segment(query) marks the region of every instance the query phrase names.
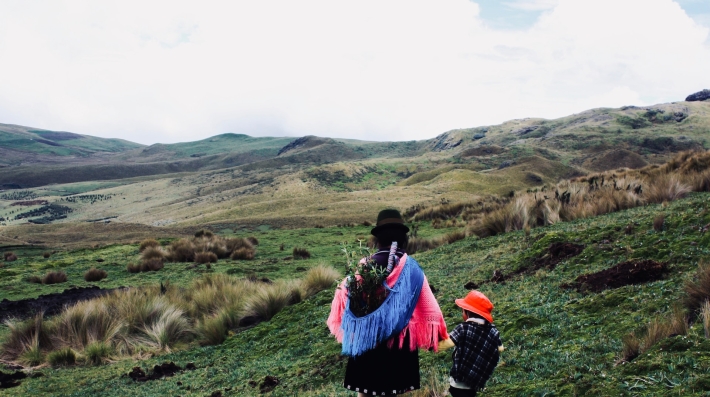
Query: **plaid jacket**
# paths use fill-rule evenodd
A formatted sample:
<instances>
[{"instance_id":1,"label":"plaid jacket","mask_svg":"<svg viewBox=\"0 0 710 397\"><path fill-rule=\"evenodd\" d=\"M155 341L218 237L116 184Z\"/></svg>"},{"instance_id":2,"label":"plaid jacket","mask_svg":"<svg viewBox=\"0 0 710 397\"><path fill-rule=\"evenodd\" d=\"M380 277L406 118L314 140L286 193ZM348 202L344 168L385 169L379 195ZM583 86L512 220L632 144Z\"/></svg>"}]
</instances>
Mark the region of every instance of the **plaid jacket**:
<instances>
[{"instance_id":1,"label":"plaid jacket","mask_svg":"<svg viewBox=\"0 0 710 397\"><path fill-rule=\"evenodd\" d=\"M458 325L449 335L456 346L453 355L453 364L450 374L457 382L463 382L475 390L483 389L487 381L491 376L499 361L499 348L502 344L499 333L495 326L489 323L482 325L471 322L465 322Z\"/></svg>"}]
</instances>

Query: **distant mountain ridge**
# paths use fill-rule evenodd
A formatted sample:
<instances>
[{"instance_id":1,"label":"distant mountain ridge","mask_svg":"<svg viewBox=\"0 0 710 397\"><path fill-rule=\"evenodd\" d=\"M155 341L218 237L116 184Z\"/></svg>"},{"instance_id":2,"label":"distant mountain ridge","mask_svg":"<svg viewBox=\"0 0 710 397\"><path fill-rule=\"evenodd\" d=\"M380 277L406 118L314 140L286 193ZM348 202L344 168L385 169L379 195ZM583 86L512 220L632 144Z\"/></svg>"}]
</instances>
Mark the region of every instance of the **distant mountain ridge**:
<instances>
[{"instance_id":1,"label":"distant mountain ridge","mask_svg":"<svg viewBox=\"0 0 710 397\"><path fill-rule=\"evenodd\" d=\"M399 142L371 142L310 136L300 137L252 137L247 135L228 133L193 142L166 144L143 145L118 139L107 139L65 132L44 130L0 123L0 185L34 187L55 183L107 180L223 169L236 167L244 170L273 169L283 167L311 167L326 164L379 158L398 159L437 159L429 167L450 166L481 170L519 164L522 158L534 156L558 163L579 173L623 167L634 168L666 159L670 154L684 150L710 148L710 100L662 104L646 107L627 106L618 109L600 108L553 120L529 118L509 121L498 125L452 130L428 140Z\"/></svg>"}]
</instances>

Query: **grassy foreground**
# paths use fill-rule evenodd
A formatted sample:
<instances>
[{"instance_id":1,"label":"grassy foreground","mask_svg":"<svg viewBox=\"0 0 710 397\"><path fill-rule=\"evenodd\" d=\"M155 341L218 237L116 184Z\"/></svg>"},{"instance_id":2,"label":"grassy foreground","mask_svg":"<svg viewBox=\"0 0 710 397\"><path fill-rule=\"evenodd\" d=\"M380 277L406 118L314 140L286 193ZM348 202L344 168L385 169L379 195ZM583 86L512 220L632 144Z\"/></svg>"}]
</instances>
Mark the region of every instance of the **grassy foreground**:
<instances>
[{"instance_id":1,"label":"grassy foreground","mask_svg":"<svg viewBox=\"0 0 710 397\"><path fill-rule=\"evenodd\" d=\"M495 302L494 316L507 349L483 396L618 395L710 395L710 340L704 338L702 323L694 323L687 335L666 338L629 363L616 365L622 349L621 337L633 331L640 336L651 319L668 316L674 303L682 300L684 281L692 278L699 261L710 256L710 235L701 229L710 222L710 194L695 194L664 206L651 205L602 216L535 229L527 236L521 231L483 239L471 238L415 255L429 278L450 327L458 323L461 314L452 301L466 293L465 284L472 281ZM279 383L269 394L275 396L315 396L348 395L340 386L345 364L325 325L332 293L332 288L282 311L271 320L231 336L220 346L193 348L140 361L123 360L109 365L38 369L18 387L2 391L8 395L208 395L219 390L224 395L258 395L267 375L278 379ZM107 279L98 283L103 287L123 285L147 285L165 279L182 286L204 270L169 264L160 272L130 275L124 270L125 262L137 259L137 246L116 246L99 249L59 253L47 260L17 252L21 259L2 269L2 298L14 299L63 290L69 285L38 286L20 281L28 274L57 266L68 272L70 284L81 285L80 275L101 257L107 263L118 263ZM211 271L245 275L251 273L276 279L292 277L321 261L341 269L340 241L355 242L369 227L263 231L257 235L261 243L255 261L220 261ZM609 268L630 259L649 259L668 263L670 271L664 280L594 293L583 293L560 287L581 275ZM542 257L551 242L571 242L586 246L581 254L560 263L553 270L542 269L498 283L488 282L496 269L506 275L530 266L534 258ZM125 375L137 364L145 369L170 360L183 367L192 361L198 369L159 380L136 383ZM450 353L426 353L421 354L422 377L426 384L430 375L443 380L450 365ZM283 260L297 244L312 251L313 259L303 261ZM652 224L659 213L665 215L663 230L655 231ZM419 231L424 236L442 233L424 226ZM285 243L285 253L278 245Z\"/></svg>"}]
</instances>

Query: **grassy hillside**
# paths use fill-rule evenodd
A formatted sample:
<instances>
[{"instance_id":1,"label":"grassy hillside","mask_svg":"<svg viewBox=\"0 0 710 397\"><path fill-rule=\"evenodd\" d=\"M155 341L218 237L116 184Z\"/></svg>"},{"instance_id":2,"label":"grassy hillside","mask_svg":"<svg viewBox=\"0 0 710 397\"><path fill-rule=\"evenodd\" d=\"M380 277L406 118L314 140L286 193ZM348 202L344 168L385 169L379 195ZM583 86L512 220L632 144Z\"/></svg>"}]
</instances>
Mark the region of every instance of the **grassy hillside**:
<instances>
[{"instance_id":1,"label":"grassy hillside","mask_svg":"<svg viewBox=\"0 0 710 397\"><path fill-rule=\"evenodd\" d=\"M251 137L239 134L223 134L200 141L172 144L157 144L146 147L118 140L109 140L62 132L36 130L26 127L0 125L0 166L0 184L24 188L41 186L51 183L67 183L96 180L109 180L184 172L197 172L237 167L242 170L271 169L296 166L305 167L348 161L374 159L381 162L397 161L407 163L410 167L401 179L423 172L441 174L445 167L467 168L476 171L503 168L525 157L537 156L556 163L555 168L569 167L580 172L600 171L623 167L635 168L668 160L673 154L684 150L710 148L710 102L681 102L643 107L625 107L618 109L595 109L555 120L533 119L514 120L498 125L449 131L431 140L400 142L372 142L314 137L290 138Z\"/></svg>"},{"instance_id":2,"label":"grassy hillside","mask_svg":"<svg viewBox=\"0 0 710 397\"><path fill-rule=\"evenodd\" d=\"M74 157L83 158L99 153L117 153L141 147L142 145L119 139L108 139L65 132L35 129L20 126L5 124L0 124L0 146L3 150L4 155L0 160L1 165L17 165L21 163L48 161L53 157Z\"/></svg>"},{"instance_id":3,"label":"grassy hillside","mask_svg":"<svg viewBox=\"0 0 710 397\"><path fill-rule=\"evenodd\" d=\"M710 345L699 322L692 325L688 334L663 339L631 362L621 364L622 338L630 332L642 335L648 322L656 318L669 318L673 305L683 300L683 282L692 279L699 263L710 255L708 236L703 227L710 222L710 194L702 193L664 205L650 205L608 215L535 229L528 235L521 231L483 239L469 238L438 249L415 255L427 274L450 328L460 321L460 313L452 301L468 291L464 285L473 281L496 305L494 315L506 348L498 367L483 396L576 395L706 395L710 365ZM247 329L240 329L220 346L196 347L139 361L129 359L106 365L34 369L36 376L23 381L19 387L4 391L9 395L45 394L50 395L208 395L219 390L224 395L257 395L267 375L279 379L279 384L267 395L280 396L300 395L311 396L349 395L339 386L345 363L324 324L333 290L328 290L284 310L270 321ZM226 273L279 279L299 277L304 270L322 262L341 268L344 260L340 251L341 242L354 243L368 233L369 226L285 230L243 231L236 235L255 235L261 241L254 261L219 260L209 271L202 267L191 269L182 264L169 264L161 272L130 274L124 270L125 263L137 260L137 245L118 245L101 248L59 252L44 260L38 250L15 250L20 259L3 267L2 296L12 299L59 291L67 285L88 286L79 276L92 265L107 269L110 277L98 283L101 287L150 285L169 280L174 286L188 286L191 279L206 273ZM578 276L599 271L629 260L652 260L668 264L668 273L660 280L596 292L579 292L569 286ZM198 369L160 380L137 383L124 376L137 364L145 369L170 360L183 367L192 361ZM421 353L421 366L426 385L430 376L442 382L450 363L450 353ZM554 266L535 269L536 259L549 257L548 247L558 241L584 246L580 254L562 260ZM24 283L25 277L52 269L63 269L69 276L69 283L49 286ZM284 259L294 246L306 247L314 256L308 260ZM420 225L420 236L427 237L446 232L424 223ZM663 227L657 231L652 224L659 214L666 216ZM496 270L506 276L504 281L491 281ZM219 231L231 235L233 229Z\"/></svg>"}]
</instances>

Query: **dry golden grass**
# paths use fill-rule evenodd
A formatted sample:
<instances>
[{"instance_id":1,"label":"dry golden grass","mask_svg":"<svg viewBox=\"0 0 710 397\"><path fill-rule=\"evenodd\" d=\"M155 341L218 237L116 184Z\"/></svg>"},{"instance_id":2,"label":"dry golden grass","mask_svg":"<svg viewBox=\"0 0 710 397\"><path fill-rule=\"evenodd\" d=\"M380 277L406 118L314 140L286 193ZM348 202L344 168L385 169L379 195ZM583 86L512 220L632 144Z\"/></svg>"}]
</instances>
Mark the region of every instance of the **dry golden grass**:
<instances>
[{"instance_id":1,"label":"dry golden grass","mask_svg":"<svg viewBox=\"0 0 710 397\"><path fill-rule=\"evenodd\" d=\"M709 188L706 180L710 175L710 152L686 152L680 154L663 166L648 166L638 170L623 170L590 175L561 182L554 186L517 194L513 201L499 204L493 210L473 219L469 224L470 231L482 238L529 227L537 227L567 221L601 215L636 207L648 203L663 203L682 198L692 191L705 191Z\"/></svg>"},{"instance_id":2,"label":"dry golden grass","mask_svg":"<svg viewBox=\"0 0 710 397\"><path fill-rule=\"evenodd\" d=\"M0 348L0 358L11 361L20 361L37 365L51 358L52 365L65 365L70 361L68 348L87 363L100 364L121 357L150 352L167 352L192 342L208 345L221 343L227 336L227 332L238 327L242 318L252 316L261 321L270 319L282 309L324 289L332 287L340 275L331 268L319 266L310 270L304 280L280 281L271 284L240 279L225 274L207 275L194 281L189 287L184 289L165 284L149 287L118 290L104 296L68 307L50 320L45 320L40 316L24 321L8 322L8 334Z\"/></svg>"},{"instance_id":3,"label":"dry golden grass","mask_svg":"<svg viewBox=\"0 0 710 397\"><path fill-rule=\"evenodd\" d=\"M333 267L321 264L308 270L303 280L303 290L305 291L306 297L313 295L318 292L332 287L342 278L341 274L335 269Z\"/></svg>"}]
</instances>

